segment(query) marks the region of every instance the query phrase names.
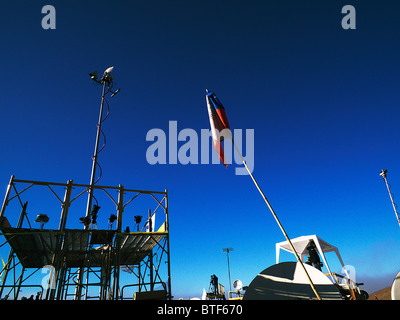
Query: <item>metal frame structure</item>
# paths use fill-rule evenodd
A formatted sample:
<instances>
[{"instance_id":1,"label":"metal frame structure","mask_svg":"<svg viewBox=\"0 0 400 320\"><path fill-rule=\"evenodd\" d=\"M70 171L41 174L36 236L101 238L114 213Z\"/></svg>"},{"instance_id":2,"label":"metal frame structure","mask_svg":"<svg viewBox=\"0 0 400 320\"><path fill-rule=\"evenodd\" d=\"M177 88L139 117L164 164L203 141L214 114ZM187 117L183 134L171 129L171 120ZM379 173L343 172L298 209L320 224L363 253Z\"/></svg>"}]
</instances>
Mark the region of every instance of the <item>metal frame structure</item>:
<instances>
[{"instance_id":1,"label":"metal frame structure","mask_svg":"<svg viewBox=\"0 0 400 320\"><path fill-rule=\"evenodd\" d=\"M9 245L10 249L8 257L1 271L0 299L19 299L21 295L21 288L38 288L38 299L63 300L69 299L80 300L94 299L103 300L112 300L133 299L134 295L128 289L135 288L135 297L140 297L140 293L146 293L147 298L155 297L159 292L166 299L172 299L171 286L168 205L168 191L151 191L127 189L121 185L117 187L75 184L70 180L66 183L55 183L38 181L18 180L11 176L0 213L0 235L6 239L0 246ZM82 229L67 228L67 222L71 207L83 195L95 188L99 194L104 193L116 206L117 225L115 230L111 226L107 229L86 228ZM23 198L29 191L36 188L48 189L61 205L60 223L58 229L32 228L27 213L28 202ZM145 196L154 200L154 208L149 210L149 220L158 211L163 211L165 218L156 232L154 226L144 231L132 232L122 230L124 213L127 206ZM16 219L16 209L19 205L21 209L16 227L12 227L7 217ZM39 277L40 283L30 283L39 270L47 275ZM56 188L65 189L63 200ZM112 196L112 192L117 192L117 197ZM86 208L77 208L84 213ZM162 290L155 290L157 285ZM46 199L39 199L45 203ZM125 271L123 276L120 271ZM9 203L13 203L12 209Z\"/></svg>"}]
</instances>

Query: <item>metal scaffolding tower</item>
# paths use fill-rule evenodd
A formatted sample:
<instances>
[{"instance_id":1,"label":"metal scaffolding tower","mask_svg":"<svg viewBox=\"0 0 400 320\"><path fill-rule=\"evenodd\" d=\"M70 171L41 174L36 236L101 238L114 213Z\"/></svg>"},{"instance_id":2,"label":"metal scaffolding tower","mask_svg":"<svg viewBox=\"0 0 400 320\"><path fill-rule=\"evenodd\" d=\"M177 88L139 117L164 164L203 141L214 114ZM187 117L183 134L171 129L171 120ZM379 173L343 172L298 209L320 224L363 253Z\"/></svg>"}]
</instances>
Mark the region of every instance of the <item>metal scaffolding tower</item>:
<instances>
[{"instance_id":1,"label":"metal scaffolding tower","mask_svg":"<svg viewBox=\"0 0 400 320\"><path fill-rule=\"evenodd\" d=\"M55 183L38 181L18 180L11 176L0 213L0 235L5 241L0 242L0 249L9 246L9 253L0 272L0 299L20 299L23 294L36 292L37 298L49 300L64 300L68 299L81 300L95 299L103 300L142 299L171 299L170 249L169 242L168 199L167 191L153 191L126 189L121 184L117 187L75 184L71 179L66 183ZM98 202L110 215L107 227L99 228L95 224L83 229L75 227L79 217L86 213L83 195L96 189ZM148 213L148 218L140 231L130 232L129 224L134 222L133 215ZM32 228L27 211L47 212L49 219L41 220L36 218L35 222L41 222L40 228ZM53 209L62 206L58 228ZM153 222L157 212L157 225ZM104 216L99 215L99 220L104 221ZM39 217L48 216L40 213ZM112 228L115 220L116 228Z\"/></svg>"}]
</instances>

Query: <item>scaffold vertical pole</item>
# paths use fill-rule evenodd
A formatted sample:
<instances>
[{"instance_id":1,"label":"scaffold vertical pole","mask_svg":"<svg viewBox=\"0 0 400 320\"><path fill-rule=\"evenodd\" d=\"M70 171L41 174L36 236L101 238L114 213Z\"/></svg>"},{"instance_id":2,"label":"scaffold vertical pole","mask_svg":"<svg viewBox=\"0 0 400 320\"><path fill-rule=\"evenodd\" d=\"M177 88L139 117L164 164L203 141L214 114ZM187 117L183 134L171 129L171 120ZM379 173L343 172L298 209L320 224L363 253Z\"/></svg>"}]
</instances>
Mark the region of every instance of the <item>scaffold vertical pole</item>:
<instances>
[{"instance_id":1,"label":"scaffold vertical pole","mask_svg":"<svg viewBox=\"0 0 400 320\"><path fill-rule=\"evenodd\" d=\"M11 246L9 253L8 260L7 258L7 263L4 268L4 273L2 279L2 285L0 288L0 299L2 296L3 290L3 286L6 282L9 270L11 270L10 265L13 259L14 255L14 251L12 247ZM26 210L28 203L29 202L25 202L22 208L20 216L18 221L17 228L21 228L23 223L24 218L26 214Z\"/></svg>"},{"instance_id":2,"label":"scaffold vertical pole","mask_svg":"<svg viewBox=\"0 0 400 320\"><path fill-rule=\"evenodd\" d=\"M168 261L167 265L168 271L168 284L167 282L168 290L168 299L171 300L172 300L171 286L171 279L170 260L170 244L169 229L168 202L168 191L169 190L165 189L165 204L166 222L166 226L167 236L166 234L167 240L167 257Z\"/></svg>"},{"instance_id":3,"label":"scaffold vertical pole","mask_svg":"<svg viewBox=\"0 0 400 320\"><path fill-rule=\"evenodd\" d=\"M149 253L149 257L150 275L150 290L153 291L154 289L154 283L153 264L153 249L151 249ZM153 232L152 219L151 209L149 209L148 212L148 222L147 222L149 227L148 228L149 232Z\"/></svg>"},{"instance_id":4,"label":"scaffold vertical pole","mask_svg":"<svg viewBox=\"0 0 400 320\"><path fill-rule=\"evenodd\" d=\"M8 204L8 200L12 185L13 185L14 175L12 175L10 179L10 181L8 185L5 197L3 203L0 213L0 217L1 219L4 215L5 209Z\"/></svg>"},{"instance_id":5,"label":"scaffold vertical pole","mask_svg":"<svg viewBox=\"0 0 400 320\"><path fill-rule=\"evenodd\" d=\"M119 297L119 293L120 287L119 289L120 267L120 251L121 241L122 223L122 219L124 208L124 188L120 183L119 190L117 210L117 229L115 241L115 255L114 272L113 283L111 293L111 299L116 299L117 301Z\"/></svg>"},{"instance_id":6,"label":"scaffold vertical pole","mask_svg":"<svg viewBox=\"0 0 400 320\"><path fill-rule=\"evenodd\" d=\"M73 180L68 180L63 202L61 207L62 207L60 222L59 227L60 234L56 235L56 250L53 255L52 261L52 265L54 268L54 272L51 272L52 277L49 277L48 287L46 291L46 299L54 300L56 296L56 289L58 286L59 296L62 289L62 281L59 280L60 274L63 275L63 265L62 249L64 237L64 234L70 201L71 194L72 190Z\"/></svg>"}]
</instances>

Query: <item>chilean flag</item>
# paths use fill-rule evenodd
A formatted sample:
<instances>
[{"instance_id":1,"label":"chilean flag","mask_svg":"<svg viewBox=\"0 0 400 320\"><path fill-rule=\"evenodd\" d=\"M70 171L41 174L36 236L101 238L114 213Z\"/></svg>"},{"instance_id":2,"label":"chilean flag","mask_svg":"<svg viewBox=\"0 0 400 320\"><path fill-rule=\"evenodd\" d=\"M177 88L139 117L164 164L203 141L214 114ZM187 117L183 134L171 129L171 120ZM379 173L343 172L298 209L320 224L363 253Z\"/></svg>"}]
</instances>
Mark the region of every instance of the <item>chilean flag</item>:
<instances>
[{"instance_id":1,"label":"chilean flag","mask_svg":"<svg viewBox=\"0 0 400 320\"><path fill-rule=\"evenodd\" d=\"M214 92L209 92L206 90L207 94L206 95L206 99L209 116L214 146L222 162L227 168L228 166L225 160L224 153L221 142L225 139L223 136L218 134L224 129L230 129L227 117L225 111L225 109L217 97Z\"/></svg>"}]
</instances>

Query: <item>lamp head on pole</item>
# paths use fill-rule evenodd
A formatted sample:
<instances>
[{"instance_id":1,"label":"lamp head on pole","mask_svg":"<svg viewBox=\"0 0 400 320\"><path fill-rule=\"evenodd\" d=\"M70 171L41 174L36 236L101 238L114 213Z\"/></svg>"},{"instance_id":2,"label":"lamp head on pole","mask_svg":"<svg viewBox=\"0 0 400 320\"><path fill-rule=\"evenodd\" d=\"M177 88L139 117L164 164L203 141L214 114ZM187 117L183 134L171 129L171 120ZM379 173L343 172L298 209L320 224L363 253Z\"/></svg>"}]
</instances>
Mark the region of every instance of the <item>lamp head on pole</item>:
<instances>
[{"instance_id":1,"label":"lamp head on pole","mask_svg":"<svg viewBox=\"0 0 400 320\"><path fill-rule=\"evenodd\" d=\"M113 66L108 68L104 71L104 74L102 80L103 80L107 82L109 83L107 84L111 84L113 80L113 76L110 74L113 70L114 68Z\"/></svg>"},{"instance_id":2,"label":"lamp head on pole","mask_svg":"<svg viewBox=\"0 0 400 320\"><path fill-rule=\"evenodd\" d=\"M89 75L93 81L99 84L108 86L107 87L109 91L106 91L111 93L111 97L113 97L121 90L119 89L118 89L114 91L112 90L114 77L111 74L115 66L111 66L105 70L103 75L100 80L99 78L98 80L98 72L96 71L89 73Z\"/></svg>"},{"instance_id":3,"label":"lamp head on pole","mask_svg":"<svg viewBox=\"0 0 400 320\"><path fill-rule=\"evenodd\" d=\"M114 67L112 66L108 68L107 68L104 73L105 74L111 73L113 71Z\"/></svg>"}]
</instances>

